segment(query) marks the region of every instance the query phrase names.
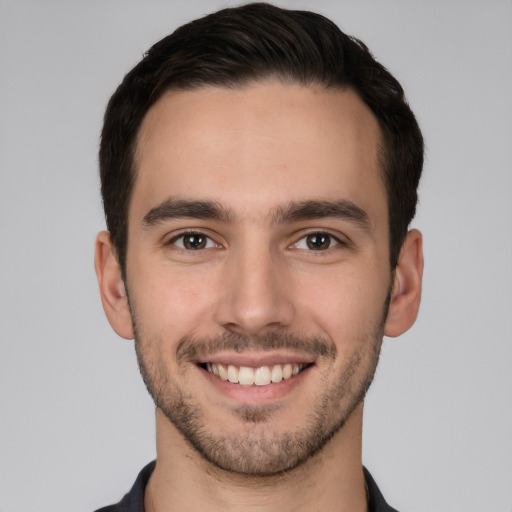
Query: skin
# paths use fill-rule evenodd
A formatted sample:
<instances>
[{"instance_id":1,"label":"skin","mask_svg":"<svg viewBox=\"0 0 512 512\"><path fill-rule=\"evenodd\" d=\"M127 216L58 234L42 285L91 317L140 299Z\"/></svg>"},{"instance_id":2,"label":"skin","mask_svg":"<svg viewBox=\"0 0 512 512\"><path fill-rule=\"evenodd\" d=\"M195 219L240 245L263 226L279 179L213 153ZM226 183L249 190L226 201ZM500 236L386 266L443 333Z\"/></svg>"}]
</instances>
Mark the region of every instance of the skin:
<instances>
[{"instance_id":1,"label":"skin","mask_svg":"<svg viewBox=\"0 0 512 512\"><path fill-rule=\"evenodd\" d=\"M103 305L113 329L126 339L137 338L137 350L147 384L157 403L157 465L146 491L146 510L338 510L363 511L367 508L361 460L362 400L375 368L383 334L396 337L413 325L419 307L423 263L420 232L409 232L394 273L390 268L387 199L378 159L379 130L376 118L353 91L328 90L268 81L235 90L212 88L166 93L148 112L141 127L136 152L137 173L129 214L126 288L108 233L99 233L96 246L96 265ZM288 381L261 387L224 383L198 365L206 361L252 366L290 361L307 363L308 369ZM193 409L199 421L193 426L214 441L222 441L218 453L200 454L184 437L175 418L168 419L186 402L186 418ZM279 441L303 435L308 429L334 436L308 456L284 453ZM288 215L291 205L302 205L308 201L354 207L344 214ZM220 204L223 215L204 218L175 208L182 201ZM183 231L200 233L207 245L195 250L184 245ZM311 350L305 339L315 339L328 350L324 355ZM321 235L331 242L319 249L312 244ZM317 426L310 417L322 413ZM278 341L268 346L269 335Z\"/></svg>"}]
</instances>

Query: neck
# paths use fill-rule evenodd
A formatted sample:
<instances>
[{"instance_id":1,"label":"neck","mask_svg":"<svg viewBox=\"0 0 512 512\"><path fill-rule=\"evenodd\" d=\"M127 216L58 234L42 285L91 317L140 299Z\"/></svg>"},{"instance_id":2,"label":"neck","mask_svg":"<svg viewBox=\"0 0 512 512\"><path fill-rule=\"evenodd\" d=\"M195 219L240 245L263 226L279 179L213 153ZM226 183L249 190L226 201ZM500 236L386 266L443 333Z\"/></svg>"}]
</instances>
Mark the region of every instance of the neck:
<instances>
[{"instance_id":1,"label":"neck","mask_svg":"<svg viewBox=\"0 0 512 512\"><path fill-rule=\"evenodd\" d=\"M258 512L277 512L322 510L363 512L367 510L365 486L361 458L362 404L354 411L344 426L322 450L297 468L288 472L269 477L257 477L233 474L217 468L204 460L185 440L158 408L156 416L157 438L157 463L146 490L145 499L145 511L150 512L198 511L225 512L247 510Z\"/></svg>"}]
</instances>

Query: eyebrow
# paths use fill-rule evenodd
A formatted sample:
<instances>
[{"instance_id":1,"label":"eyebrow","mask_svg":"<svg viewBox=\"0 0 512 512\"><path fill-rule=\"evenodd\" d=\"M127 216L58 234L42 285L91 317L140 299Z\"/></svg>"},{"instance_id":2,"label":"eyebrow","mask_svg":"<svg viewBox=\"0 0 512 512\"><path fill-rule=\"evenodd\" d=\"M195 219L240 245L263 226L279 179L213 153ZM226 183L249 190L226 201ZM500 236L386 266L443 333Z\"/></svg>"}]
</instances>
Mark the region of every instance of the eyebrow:
<instances>
[{"instance_id":1,"label":"eyebrow","mask_svg":"<svg viewBox=\"0 0 512 512\"><path fill-rule=\"evenodd\" d=\"M285 224L300 221L327 218L338 218L353 223L366 231L371 231L371 224L367 212L351 201L342 199L334 201L326 200L308 200L297 202L291 202L283 206L279 206L270 212L270 220L276 224ZM189 200L170 198L152 209L143 218L143 226L148 228L164 221L182 218L204 219L215 220L227 223L232 222L236 217L232 210L215 201L205 200Z\"/></svg>"},{"instance_id":2,"label":"eyebrow","mask_svg":"<svg viewBox=\"0 0 512 512\"><path fill-rule=\"evenodd\" d=\"M305 220L325 218L337 218L348 221L357 225L365 231L371 231L371 224L367 212L359 206L348 200L343 199L334 201L324 200L308 200L300 202L292 202L282 207L277 208L273 213L273 221L277 223L288 223Z\"/></svg>"},{"instance_id":3,"label":"eyebrow","mask_svg":"<svg viewBox=\"0 0 512 512\"><path fill-rule=\"evenodd\" d=\"M234 217L231 211L219 203L214 201L190 200L183 200L170 198L159 205L151 209L143 218L143 225L147 228L164 221L181 218L209 219L230 222Z\"/></svg>"}]
</instances>

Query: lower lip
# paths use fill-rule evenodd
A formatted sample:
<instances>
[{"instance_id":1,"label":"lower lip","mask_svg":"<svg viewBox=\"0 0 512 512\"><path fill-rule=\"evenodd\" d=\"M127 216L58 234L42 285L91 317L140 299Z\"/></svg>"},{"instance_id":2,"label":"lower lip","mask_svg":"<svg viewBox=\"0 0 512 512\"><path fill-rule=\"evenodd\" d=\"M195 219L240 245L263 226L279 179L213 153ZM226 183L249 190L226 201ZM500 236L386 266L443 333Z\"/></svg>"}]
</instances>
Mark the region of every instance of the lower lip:
<instances>
[{"instance_id":1,"label":"lower lip","mask_svg":"<svg viewBox=\"0 0 512 512\"><path fill-rule=\"evenodd\" d=\"M252 385L246 386L225 381L214 375L201 367L198 368L212 386L223 394L236 401L243 404L251 404L269 402L280 399L293 391L300 386L303 381L307 376L312 366L308 366L298 374L278 383L273 383L263 386Z\"/></svg>"}]
</instances>

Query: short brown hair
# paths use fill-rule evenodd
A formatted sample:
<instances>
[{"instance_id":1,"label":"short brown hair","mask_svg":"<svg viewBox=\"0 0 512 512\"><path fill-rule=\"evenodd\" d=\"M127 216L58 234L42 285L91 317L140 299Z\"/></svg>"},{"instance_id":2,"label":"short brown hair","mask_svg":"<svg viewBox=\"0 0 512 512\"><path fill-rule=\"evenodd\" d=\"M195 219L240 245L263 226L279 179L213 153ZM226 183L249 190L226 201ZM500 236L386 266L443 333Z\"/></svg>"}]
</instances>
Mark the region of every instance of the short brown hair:
<instances>
[{"instance_id":1,"label":"short brown hair","mask_svg":"<svg viewBox=\"0 0 512 512\"><path fill-rule=\"evenodd\" d=\"M129 203L135 179L134 154L138 131L146 113L165 91L172 89L188 90L208 85L236 88L248 83L274 77L286 83L317 84L327 88L353 88L377 118L383 137L382 164L388 199L391 269L396 266L400 250L415 212L417 201L417 189L422 170L424 149L422 135L414 115L408 105L401 85L372 55L362 41L345 34L332 22L321 15L307 11L287 10L264 3L252 3L240 7L224 9L184 25L151 47L144 57L126 76L108 103L104 119L99 156L102 194L106 220L122 271L125 277Z\"/></svg>"}]
</instances>

